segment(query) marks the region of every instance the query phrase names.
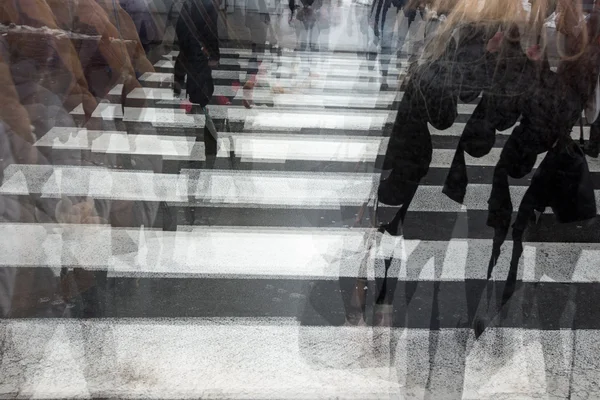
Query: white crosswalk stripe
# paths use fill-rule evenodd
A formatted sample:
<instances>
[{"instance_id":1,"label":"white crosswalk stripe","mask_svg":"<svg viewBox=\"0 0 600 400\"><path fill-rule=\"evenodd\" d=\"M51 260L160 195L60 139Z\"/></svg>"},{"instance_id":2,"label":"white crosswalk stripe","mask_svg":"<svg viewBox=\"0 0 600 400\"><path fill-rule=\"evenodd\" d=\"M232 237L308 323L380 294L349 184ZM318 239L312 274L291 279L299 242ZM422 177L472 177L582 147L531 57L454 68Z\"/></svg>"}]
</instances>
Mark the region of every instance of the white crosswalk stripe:
<instances>
[{"instance_id":1,"label":"white crosswalk stripe","mask_svg":"<svg viewBox=\"0 0 600 400\"><path fill-rule=\"evenodd\" d=\"M359 206L373 198L379 178L379 174L365 173L328 173L247 171L203 170L199 174L184 169L180 175L148 172L116 170L94 167L73 167L22 165L14 164L5 169L5 179L0 192L9 195L26 195L30 193L40 194L44 197L87 196L94 198L144 201L189 202L212 206L227 206L285 208L289 207L306 208L335 209L341 206ZM412 211L433 212L459 212L463 206L471 210L487 210L492 186L488 184L470 184L467 189L463 205L458 204L443 195L441 186L422 185L418 189L410 207ZM527 187L516 186L511 189L512 204L520 204ZM600 209L600 190L596 190L597 205Z\"/></svg>"},{"instance_id":2,"label":"white crosswalk stripe","mask_svg":"<svg viewBox=\"0 0 600 400\"><path fill-rule=\"evenodd\" d=\"M177 232L165 232L161 230L146 230L142 235L139 229L114 229L107 225L13 224L2 224L0 230L5 235L23 235L22 247L32 249L26 253L20 249L0 244L0 266L20 265L25 268L42 264L60 268L64 262L61 251L68 250L71 264L87 269L101 269L109 271L109 276L127 276L142 277L155 276L181 278L198 277L214 278L331 279L355 276L363 254L357 251L366 235L376 234L371 228L350 230L338 228L322 229L309 228L235 227L217 227L199 226ZM399 272L399 278L420 281L439 279L445 281L460 281L466 279L485 279L485 271L478 267L480 259L491 252L490 240L463 239L456 242L464 245L461 254L452 254L457 250L443 241L421 240L402 240L404 266ZM578 244L543 242L527 243L529 250L547 254L534 265L525 259L520 273L524 282L537 282L546 273L548 282L598 282L600 274L594 263L600 251L600 244ZM493 279L502 281L507 273L510 255L509 251L503 254L499 269L494 272ZM383 235L382 251L392 253L399 245L398 240L389 235ZM567 261L575 263L575 271L554 267ZM383 278L383 268L375 268L370 274ZM430 272L426 270L429 260L435 261ZM269 259L259 256L265 253L270 253ZM207 248L211 248L211 253L202 255ZM40 242L49 246L37 246Z\"/></svg>"}]
</instances>

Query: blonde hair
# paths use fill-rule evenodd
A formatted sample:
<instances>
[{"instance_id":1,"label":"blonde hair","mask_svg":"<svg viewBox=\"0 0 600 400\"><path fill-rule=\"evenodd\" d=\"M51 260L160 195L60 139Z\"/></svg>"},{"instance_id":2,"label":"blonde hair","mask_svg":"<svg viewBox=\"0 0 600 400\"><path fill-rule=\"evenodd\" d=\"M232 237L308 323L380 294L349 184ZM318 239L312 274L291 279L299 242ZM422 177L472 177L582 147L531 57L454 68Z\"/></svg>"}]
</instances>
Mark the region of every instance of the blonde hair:
<instances>
[{"instance_id":1,"label":"blonde hair","mask_svg":"<svg viewBox=\"0 0 600 400\"><path fill-rule=\"evenodd\" d=\"M588 35L585 23L581 23L583 15L581 0L530 0L531 10L526 10L522 0L433 0L432 6L433 10L451 10L444 24L440 26L438 32L428 40L422 59L427 60L435 60L442 56L446 51L455 32L462 27L472 24L476 24L486 32L486 38L491 38L499 29L506 33L518 26L522 43L533 42L540 45L543 52L548 44L545 26L547 19L552 12L556 8L558 16L557 21L557 30L570 39L572 44L569 57L577 57L582 54L588 42ZM517 39L508 37L504 35L508 39ZM560 56L567 57L565 53Z\"/></svg>"},{"instance_id":2,"label":"blonde hair","mask_svg":"<svg viewBox=\"0 0 600 400\"><path fill-rule=\"evenodd\" d=\"M582 55L585 51L590 39L587 27L587 23L583 20L583 13L581 1L576 1L558 0L556 8L557 13L556 28L558 38L558 33L562 34L565 40L566 45L563 53L561 45L558 47L560 56L564 59L569 60L575 59Z\"/></svg>"},{"instance_id":3,"label":"blonde hair","mask_svg":"<svg viewBox=\"0 0 600 400\"><path fill-rule=\"evenodd\" d=\"M437 59L445 53L456 31L462 27L472 24L476 24L488 31L488 37L492 37L495 32L503 26L507 27L517 22L525 23L526 14L520 0L434 0L432 9L443 11L450 10L445 21L439 28L435 35L429 39L424 51L423 58L431 60Z\"/></svg>"}]
</instances>

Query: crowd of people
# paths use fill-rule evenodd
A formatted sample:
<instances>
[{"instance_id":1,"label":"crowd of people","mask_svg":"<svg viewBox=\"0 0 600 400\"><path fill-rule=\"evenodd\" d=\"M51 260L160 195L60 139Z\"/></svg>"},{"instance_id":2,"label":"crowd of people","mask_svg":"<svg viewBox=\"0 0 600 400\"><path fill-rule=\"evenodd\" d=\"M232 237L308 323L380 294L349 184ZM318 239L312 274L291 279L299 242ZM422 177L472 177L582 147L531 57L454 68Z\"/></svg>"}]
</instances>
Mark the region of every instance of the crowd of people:
<instances>
[{"instance_id":1,"label":"crowd of people","mask_svg":"<svg viewBox=\"0 0 600 400\"><path fill-rule=\"evenodd\" d=\"M402 225L421 180L428 172L433 150L428 125L444 131L456 121L458 102L478 102L463 132L444 186L443 193L458 203L463 203L468 183L465 154L479 158L489 153L495 142L495 132L515 127L503 148L493 174L492 189L488 203L487 225L494 230L493 250L488 263L487 275L490 280L504 242L512 225L513 254L501 305L506 304L514 291L526 227L535 223L546 208L551 208L560 223L592 220L597 214L594 190L585 155L598 157L598 77L600 73L600 33L598 24L599 10L593 1L481 1L477 0L433 1L379 1L369 3L368 20L361 25L367 44L361 54L372 60L379 58L382 90L388 90L387 73L392 51L400 58L406 34L396 22L398 13L403 12L408 29L418 14L425 25L421 37L413 38L410 72L403 83L404 92L384 160L372 218L381 235L402 236ZM297 50L316 52L327 12L322 2L303 1L299 6L291 0L289 22L297 23ZM385 276L377 286L378 323L389 324L397 277L387 275L393 259L385 259ZM509 188L509 178L521 178L531 172L538 156L544 153L544 157L532 179L513 221L513 208ZM360 278L347 292L356 292L347 303L347 320L352 324L364 324L364 282ZM263 51L270 22L264 3L256 15L249 15L263 27L252 34L252 53ZM592 129L588 142L573 140L570 132L585 119ZM378 202L398 209L385 217L378 215ZM257 68L243 87L250 94L256 83ZM367 251L377 244L377 237L367 242ZM218 51L211 51L207 59L218 60ZM252 107L251 95L245 94L245 106ZM476 332L481 333L482 324L475 319Z\"/></svg>"},{"instance_id":2,"label":"crowd of people","mask_svg":"<svg viewBox=\"0 0 600 400\"><path fill-rule=\"evenodd\" d=\"M463 132L444 186L445 195L463 204L468 184L465 154L480 158L491 152L497 132L514 126L495 167L488 205L487 225L494 230L493 250L487 265L490 278L503 244L512 226L513 254L503 302L507 302L514 290L526 230L546 208L551 208L559 222L588 221L596 216L596 201L585 155L598 157L600 140L598 121L600 86L600 10L594 1L554 0L376 0L366 3L355 1L345 26L357 25L365 42L357 56L379 61L382 91L389 90L388 72L391 61L406 56L411 64L402 84L403 94L382 165L376 167L382 172L375 199L365 199L378 235L402 236L402 225L422 179L428 173L433 151L429 125L441 131L455 124L458 103L478 103ZM0 139L3 143L0 174L11 164L105 166L124 169L131 165L132 157L73 151L67 152L39 151L33 144L54 126L88 129L87 140L94 141L93 132L112 130L114 122L92 117L115 87L119 87L122 111L127 107L128 94L140 86L141 75L154 72L151 54L177 49L172 90L176 96L186 95L192 105L188 112L205 116L207 122L196 139L204 142L207 163L217 155L217 130L211 119L209 105L214 98L213 70L220 64L220 26L227 23L227 15L215 0L174 1L164 22L130 4L120 4L115 0L6 0L0 4ZM0 196L1 221L25 223L44 222L98 224L117 226L154 226L161 205L131 201L67 197L52 199L33 194L26 196ZM281 29L264 0L254 0L245 14L252 65L243 84L244 107L253 108L252 92L256 85L265 49L280 55ZM296 33L296 49L300 54L328 50L325 46L337 5L321 0L289 1L288 21ZM91 298L81 315L96 315L106 272L64 271L57 283L45 291L65 297L64 282L75 279L81 296ZM1 315L10 315L19 292L31 290L37 271L17 277L17 269L1 268ZM387 274L393 259L385 259L385 276L377 286L378 322L388 325L397 279ZM362 278L341 290L348 294L347 321L351 324L364 324L364 285ZM545 153L520 204L512 205L508 178L520 178L532 172L538 155ZM571 138L572 129L585 122L592 126L588 142ZM161 172L161 157L140 157L134 161L155 172ZM405 44L410 26L418 19L424 26ZM377 234L366 242L365 255L379 241ZM381 216L379 203L395 208L394 213ZM83 118L76 118L71 111L81 106ZM157 32L171 32L162 38Z\"/></svg>"},{"instance_id":3,"label":"crowd of people","mask_svg":"<svg viewBox=\"0 0 600 400\"><path fill-rule=\"evenodd\" d=\"M125 102L127 93L141 86L138 79L144 73L154 72L154 67L148 59L133 19L117 2L110 0L85 0L81 1L59 0L10 0L0 3L0 137L2 141L0 175L4 180L4 173L11 164L44 165L63 164L75 166L117 166L127 162L119 157L92 155L83 151L64 153L42 151L33 144L54 127L79 128L88 132L87 139L90 143L94 140L93 133L112 128L111 124L91 117L100 104L105 103L110 91L122 84L121 96ZM82 197L44 198L38 193L27 196L0 196L1 221L17 223L38 223L51 222L92 224L109 223L115 226L128 226L134 219L145 224L152 224L157 208L128 201L97 199ZM60 284L43 270L19 271L16 267L6 266L2 271L0 282L3 300L0 305L1 316L13 315L14 308L36 309L37 297L60 292ZM80 270L73 276L78 280L81 293L95 292L101 286L106 274ZM8 237L3 239L8 247L19 247L22 237ZM89 313L97 313L99 304L93 293ZM159 171L161 166L153 160L146 159L152 170ZM83 118L78 120L72 111L81 107Z\"/></svg>"}]
</instances>

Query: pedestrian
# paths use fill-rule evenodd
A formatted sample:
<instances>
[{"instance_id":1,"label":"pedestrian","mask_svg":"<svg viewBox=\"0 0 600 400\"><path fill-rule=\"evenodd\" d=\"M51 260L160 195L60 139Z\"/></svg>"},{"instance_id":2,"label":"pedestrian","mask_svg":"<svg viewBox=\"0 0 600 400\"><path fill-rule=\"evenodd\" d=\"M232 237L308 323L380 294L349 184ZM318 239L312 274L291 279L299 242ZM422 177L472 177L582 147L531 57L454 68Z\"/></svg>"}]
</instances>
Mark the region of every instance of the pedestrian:
<instances>
[{"instance_id":1,"label":"pedestrian","mask_svg":"<svg viewBox=\"0 0 600 400\"><path fill-rule=\"evenodd\" d=\"M521 9L521 3L517 0L500 3L493 1L486 2L487 7L476 7L473 0L464 0L457 3L437 32L427 43L422 56L409 77L397 114L382 167L382 178L379 185L375 202L374 226L383 234L399 237L403 235L403 224L410 205L418 189L421 179L427 174L432 157L433 149L428 124L440 130L448 129L454 122L458 114L457 109L458 100L473 98L489 85L488 73L498 62L498 56L485 48L499 28L507 29L515 23L526 21L517 11ZM377 319L381 321L389 321L397 278L388 275L394 259L387 257L382 264L385 270L377 287L376 300L381 305ZM379 202L389 207L376 207Z\"/></svg>"},{"instance_id":2,"label":"pedestrian","mask_svg":"<svg viewBox=\"0 0 600 400\"><path fill-rule=\"evenodd\" d=\"M322 24L321 18L325 18L325 13L321 17L321 11L323 4L323 0L301 0L300 5L294 0L289 0L290 15L289 22L294 25L296 34L296 49L300 51L319 51L319 37Z\"/></svg>"},{"instance_id":3,"label":"pedestrian","mask_svg":"<svg viewBox=\"0 0 600 400\"><path fill-rule=\"evenodd\" d=\"M205 148L205 167L211 168L216 160L217 146L217 133L207 107L212 97L214 90L212 71L218 64L220 57L218 29L218 4L213 0L187 0L182 9L177 25L176 31L180 46L180 52L177 58L178 67L176 68L174 81L182 87L186 76L187 80L185 82L186 94L192 104L190 112L204 116L204 124L203 128L197 128L196 141L203 141ZM192 205L186 209L192 224L195 218L195 209ZM190 193L194 194L195 188L191 188ZM177 218L171 218L175 223Z\"/></svg>"}]
</instances>

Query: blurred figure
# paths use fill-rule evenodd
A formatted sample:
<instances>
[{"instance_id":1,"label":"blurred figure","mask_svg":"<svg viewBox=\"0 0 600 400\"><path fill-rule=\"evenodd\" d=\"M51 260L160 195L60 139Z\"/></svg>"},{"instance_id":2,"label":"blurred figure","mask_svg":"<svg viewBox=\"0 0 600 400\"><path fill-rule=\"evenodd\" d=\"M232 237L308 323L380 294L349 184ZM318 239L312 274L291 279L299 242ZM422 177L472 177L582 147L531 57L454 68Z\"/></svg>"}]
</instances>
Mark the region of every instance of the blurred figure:
<instances>
[{"instance_id":1,"label":"blurred figure","mask_svg":"<svg viewBox=\"0 0 600 400\"><path fill-rule=\"evenodd\" d=\"M249 31L251 42L252 54L248 61L247 75L247 79L243 87L243 105L247 108L251 108L254 106L253 93L260 74L263 73L266 67L262 55L269 50L271 57L266 56L269 59L266 64L276 60L281 54L282 49L279 47L280 33L280 17L277 13L277 5L275 10L274 21L272 21L269 8L266 0L250 0L247 4L245 16L245 21L246 27ZM270 41L267 47L268 38Z\"/></svg>"},{"instance_id":2,"label":"blurred figure","mask_svg":"<svg viewBox=\"0 0 600 400\"><path fill-rule=\"evenodd\" d=\"M9 44L6 37L2 36L0 39L0 86L2 89L0 92L0 120L6 125L5 129L8 129L20 137L20 139L28 143L33 144L36 139L33 132L31 123L28 112L21 103L18 92L15 86L11 70L11 58ZM4 159L25 162L35 162L35 152L27 155L10 146L3 149L8 152L12 151L12 154L6 154ZM13 145L13 141L9 141L8 144Z\"/></svg>"},{"instance_id":3,"label":"blurred figure","mask_svg":"<svg viewBox=\"0 0 600 400\"><path fill-rule=\"evenodd\" d=\"M415 19L418 10L423 18L423 10L420 6L420 3L413 0L379 0L374 3L370 12L375 19L374 32L381 46L381 49L379 57L380 69L382 77L381 90L388 90L387 78L390 59L394 50L399 58L407 35L411 26ZM402 9L407 23L403 23L403 19L398 20L398 14ZM395 46L393 44L394 31L397 35ZM395 7L395 10L391 11L391 7ZM400 66L399 59L397 65Z\"/></svg>"},{"instance_id":4,"label":"blurred figure","mask_svg":"<svg viewBox=\"0 0 600 400\"><path fill-rule=\"evenodd\" d=\"M246 5L245 14L245 25L249 32L253 52L264 51L268 35L271 22L271 17L269 11L268 5L266 0L249 0Z\"/></svg>"},{"instance_id":5,"label":"blurred figure","mask_svg":"<svg viewBox=\"0 0 600 400\"><path fill-rule=\"evenodd\" d=\"M19 80L18 85L28 82L35 82L48 89L57 96L69 111L82 103L84 112L89 117L98 103L91 94L79 60L71 42L66 35L60 35L58 31L49 31L61 29L47 1L37 0L25 8L20 1L12 1L0 3L0 22L5 25L15 24L16 26L6 32L7 43L14 51L10 56L13 81ZM20 68L14 68L14 64L19 64ZM33 29L24 29L25 25Z\"/></svg>"},{"instance_id":6,"label":"blurred figure","mask_svg":"<svg viewBox=\"0 0 600 400\"><path fill-rule=\"evenodd\" d=\"M176 36L176 26L184 4L185 4L185 0L173 0L169 9L166 20L165 29L162 42L162 50L161 50L163 54L169 54L175 48Z\"/></svg>"},{"instance_id":7,"label":"blurred figure","mask_svg":"<svg viewBox=\"0 0 600 400\"><path fill-rule=\"evenodd\" d=\"M18 161L13 157L13 153L18 154L23 151L30 151L26 148L31 145L21 140L15 132L10 129L5 123L0 121L0 160L2 160L0 166L0 183L4 178L4 168ZM24 204L15 196L0 195L0 222L5 223L32 222L34 218L31 205L28 207ZM6 318L11 316L13 307L13 297L16 287L18 272L18 267L6 266L0 268L0 318ZM23 240L17 235L6 235L0 245L13 251L26 251L20 243ZM0 329L0 346L3 338L3 333Z\"/></svg>"},{"instance_id":8,"label":"blurred figure","mask_svg":"<svg viewBox=\"0 0 600 400\"><path fill-rule=\"evenodd\" d=\"M521 221L527 221L532 212L551 205L556 211L560 222L591 218L596 212L592 186L586 182L589 176L586 163L570 138L571 129L578 120L596 82L600 65L596 42L589 39L577 13L578 8L563 2L558 30L565 34L563 60L556 74L550 70L539 44L529 44L540 38L540 30L548 13L545 1L534 2L531 13L525 12L519 0L500 3L490 0L482 6L477 0L463 0L453 5L452 12L427 44L424 52L409 78L400 104L387 149L375 206L374 227L392 236L402 236L404 219L422 179L428 172L433 150L428 125L444 131L453 124L458 114L457 101L471 102L484 92L484 99L495 99L488 105L487 118L494 117L491 135L495 134L494 128L509 128L521 114L521 121L505 145L495 170L491 196L489 202L488 225L495 228L494 251L490 265L490 272L497 259L497 252L510 225L512 206L508 189L508 176L519 178L530 172L539 153L549 152L537 179L524 198L518 214L522 214L513 227L514 241L519 242L524 228ZM397 278L387 276L393 260L387 257L384 264L384 279L378 283L377 304L388 306L392 304ZM573 178L571 185L578 185L579 189L566 191L577 194L570 203L556 195L549 198L539 188L557 193L563 192L547 183L549 178L559 183L560 171ZM480 156L489 148L487 126L480 123L473 126L478 133L471 134L476 144L485 139ZM395 213L379 214L378 202L394 207ZM515 287L516 271L510 270L508 290ZM385 308L376 320L387 321L390 310ZM520 246L515 246L514 266L518 265Z\"/></svg>"},{"instance_id":9,"label":"blurred figure","mask_svg":"<svg viewBox=\"0 0 600 400\"><path fill-rule=\"evenodd\" d=\"M191 102L205 107L212 96L214 89L212 77L212 68L216 67L220 58L217 23L218 19L218 12L215 2L211 0L185 0L176 27L176 33L179 41L180 51L175 62L174 90L176 94L180 94L182 87L186 84L186 90Z\"/></svg>"},{"instance_id":10,"label":"blurred figure","mask_svg":"<svg viewBox=\"0 0 600 400\"><path fill-rule=\"evenodd\" d=\"M187 0L183 7L177 26L177 35L180 46L180 52L177 58L178 67L175 71L175 83L179 85L176 89L182 86L187 74L186 89L186 94L192 104L191 113L204 115L205 121L202 135L205 148L206 166L211 168L216 160L217 148L217 133L209 113L207 106L211 99L214 91L214 85L212 77L212 69L216 67L220 58L219 39L217 26L218 20L218 4L212 0ZM195 218L195 209L188 206L187 211L192 224ZM199 131L196 136L196 141L202 141ZM191 189L191 193L195 193L195 189ZM171 219L176 221L176 217Z\"/></svg>"},{"instance_id":11,"label":"blurred figure","mask_svg":"<svg viewBox=\"0 0 600 400\"><path fill-rule=\"evenodd\" d=\"M153 16L158 14L151 7L152 2L148 0L120 0L120 4L123 10L130 15L135 25L136 31L139 37L140 42L146 54L149 54L154 47L160 42L160 32L164 31L160 25L162 25Z\"/></svg>"},{"instance_id":12,"label":"blurred figure","mask_svg":"<svg viewBox=\"0 0 600 400\"><path fill-rule=\"evenodd\" d=\"M508 177L520 178L531 171L539 154L548 152L532 177L531 183L519 206L517 216L512 226L513 248L510 269L501 304L506 304L515 290L519 260L523 251L523 236L528 225L534 224L547 207L551 208L559 223L584 221L595 217L597 212L592 181L586 159L582 149L571 137L571 131L580 119L587 103L591 100L597 87L600 70L600 50L598 30L600 15L595 13L586 21L581 4L564 0L557 3L557 28L560 60L556 73L551 70L543 47L544 25L539 23L537 42L531 41L532 45L526 50L527 57L534 69L535 83L528 97L523 97L520 106L522 117L504 147L494 171L494 180L488 208L488 226L493 227L495 232L492 254L488 269L488 278L498 259L501 247L511 226L513 207L510 195ZM533 3L531 14L545 16L549 13L545 4Z\"/></svg>"},{"instance_id":13,"label":"blurred figure","mask_svg":"<svg viewBox=\"0 0 600 400\"><path fill-rule=\"evenodd\" d=\"M84 52L82 47L78 45L78 51L73 51L74 64L83 70L85 79L81 81L97 99L104 99L117 84L123 84L123 95L127 94L136 88L141 87L137 79L141 74L148 72L154 72L154 68L147 58L139 39L132 19L117 3L110 0L82 0L72 5L64 0L46 0L56 19L58 26L65 30L74 30L78 32L85 32L90 30L98 37L97 47ZM76 20L71 16L77 15Z\"/></svg>"},{"instance_id":14,"label":"blurred figure","mask_svg":"<svg viewBox=\"0 0 600 400\"><path fill-rule=\"evenodd\" d=\"M64 151L45 150L43 155L31 144L55 127L74 128L80 125L101 133L105 120L91 117L98 103L118 84L123 84L123 100L128 92L140 86L136 76L155 71L146 57L132 20L117 2L105 0L81 0L75 3L63 0L18 0L0 3L0 21L4 29L0 44L0 81L4 89L0 98L2 110L11 112L0 116L8 127L6 137L13 157L4 157L4 162L35 165L67 165L116 167L121 161L104 155L72 149ZM65 252L64 267L59 278L61 284L55 286L55 279L19 271L16 278L15 296L25 302L11 305L13 311L18 308L16 315L47 311L63 316L65 304L76 302L80 306L70 315L85 317L104 316L107 271L90 271L77 267L67 270L73 257ZM92 199L86 196L64 196L60 198L44 196L39 192L17 198L21 211L6 218L13 221L17 214L21 220L29 215L28 222L71 224L107 224L132 226L137 220L147 224L153 220L152 211L140 212L139 204L129 201L115 201ZM85 116L76 122L70 112L77 106L81 106ZM53 179L54 167L37 169L48 173L42 179ZM59 141L68 142L70 133L77 134L78 130L67 129ZM37 296L45 298L44 302L34 305L26 303L39 300ZM90 146L95 136L90 133L86 145ZM62 238L68 242L68 235ZM48 302L54 296L56 301Z\"/></svg>"},{"instance_id":15,"label":"blurred figure","mask_svg":"<svg viewBox=\"0 0 600 400\"><path fill-rule=\"evenodd\" d=\"M323 7L323 0L301 0L300 4L296 4L296 0L289 0L290 15L289 20L290 25L294 22L296 37L296 50L303 51L309 50L314 51L319 51L319 39L321 28L326 24L329 17Z\"/></svg>"}]
</instances>

